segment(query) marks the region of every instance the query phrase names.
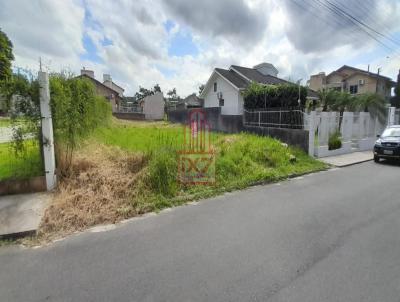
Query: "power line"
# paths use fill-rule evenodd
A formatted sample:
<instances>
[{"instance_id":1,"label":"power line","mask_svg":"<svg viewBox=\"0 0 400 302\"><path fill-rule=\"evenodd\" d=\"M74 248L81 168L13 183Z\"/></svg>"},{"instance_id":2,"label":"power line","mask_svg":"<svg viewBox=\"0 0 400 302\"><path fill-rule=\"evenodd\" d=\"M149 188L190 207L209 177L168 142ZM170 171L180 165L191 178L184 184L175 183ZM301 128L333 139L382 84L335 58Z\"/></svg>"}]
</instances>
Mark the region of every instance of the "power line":
<instances>
[{"instance_id":1,"label":"power line","mask_svg":"<svg viewBox=\"0 0 400 302\"><path fill-rule=\"evenodd\" d=\"M338 25L342 27L345 26L350 30L347 34L353 34L356 39L362 43L365 42L360 40L359 35L360 34L366 35L375 41L389 51L392 58L399 56L398 49L394 49L384 41L381 41L381 39L389 40L391 42L397 47L400 43L388 35L377 30L367 23L354 16L352 10L347 6L343 4L336 4L328 0L323 1L319 0L310 0L311 2L296 0L290 0L303 10L321 20L326 24L331 26L336 30ZM317 11L325 11L329 14L322 14ZM362 9L366 9L363 5ZM346 12L347 9L350 12Z\"/></svg>"},{"instance_id":2,"label":"power line","mask_svg":"<svg viewBox=\"0 0 400 302\"><path fill-rule=\"evenodd\" d=\"M350 18L346 17L347 16L336 7L328 4L332 4L327 0L326 1L327 3L324 2L320 0L313 0L315 1L319 3L319 4L333 13L337 16L348 21L357 27L371 38L388 50L392 52L395 52L396 50L389 46L385 43L381 41L377 36L376 38L376 34L372 33L364 28L361 24L358 23L354 20Z\"/></svg>"},{"instance_id":3,"label":"power line","mask_svg":"<svg viewBox=\"0 0 400 302\"><path fill-rule=\"evenodd\" d=\"M398 46L400 46L400 44L389 36L385 35L378 31L373 28L364 22L360 20L352 15L348 13L333 3L328 0L325 1L338 10L347 17L351 19L365 27L374 32L380 36L387 39L391 41Z\"/></svg>"},{"instance_id":4,"label":"power line","mask_svg":"<svg viewBox=\"0 0 400 302\"><path fill-rule=\"evenodd\" d=\"M330 18L326 18L321 15L321 14L316 11L320 11L320 6L317 4L313 2L307 2L303 0L303 2L300 1L302 0L290 0L299 7L306 11L306 12L311 14L326 24L330 26L335 30L336 30L338 26L343 27L341 26L346 26L349 24L344 24L342 19ZM349 35L353 35L353 39L358 40L356 41L362 42L362 41L359 36L360 32L355 28L353 26L350 30ZM308 7L302 4L307 3ZM310 9L310 7L314 9L314 10Z\"/></svg>"},{"instance_id":5,"label":"power line","mask_svg":"<svg viewBox=\"0 0 400 302\"><path fill-rule=\"evenodd\" d=\"M374 3L376 4L377 2L372 2L372 4L370 0L356 0L357 4L361 9L363 13L366 17L368 19L373 23L384 31L389 35L398 43L400 43L400 40L395 39L392 34L390 28L384 24L378 23L375 18L371 18L370 15L371 10L370 8ZM364 4L369 2L370 6L370 7L368 7ZM342 6L344 6L343 3Z\"/></svg>"}]
</instances>

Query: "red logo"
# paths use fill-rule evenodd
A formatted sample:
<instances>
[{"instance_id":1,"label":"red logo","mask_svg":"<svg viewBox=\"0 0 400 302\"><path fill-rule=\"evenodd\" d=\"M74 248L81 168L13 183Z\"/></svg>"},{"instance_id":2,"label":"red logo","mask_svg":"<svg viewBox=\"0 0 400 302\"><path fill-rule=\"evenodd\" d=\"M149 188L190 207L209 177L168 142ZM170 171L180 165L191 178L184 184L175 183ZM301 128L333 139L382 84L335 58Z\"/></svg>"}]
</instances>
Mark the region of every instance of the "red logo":
<instances>
[{"instance_id":1,"label":"red logo","mask_svg":"<svg viewBox=\"0 0 400 302\"><path fill-rule=\"evenodd\" d=\"M215 153L211 141L210 127L206 119L206 113L201 109L194 109L189 114L188 126L184 126L184 148L179 153L178 175L179 181L183 184L198 184L211 185L215 184Z\"/></svg>"}]
</instances>

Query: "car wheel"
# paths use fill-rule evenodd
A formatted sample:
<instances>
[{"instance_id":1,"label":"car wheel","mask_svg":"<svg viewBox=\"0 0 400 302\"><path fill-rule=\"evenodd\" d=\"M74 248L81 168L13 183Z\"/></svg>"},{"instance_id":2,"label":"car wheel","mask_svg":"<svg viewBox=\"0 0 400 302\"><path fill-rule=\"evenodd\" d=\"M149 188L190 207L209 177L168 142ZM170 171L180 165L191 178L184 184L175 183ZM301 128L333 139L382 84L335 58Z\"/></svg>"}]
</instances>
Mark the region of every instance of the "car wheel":
<instances>
[{"instance_id":1,"label":"car wheel","mask_svg":"<svg viewBox=\"0 0 400 302\"><path fill-rule=\"evenodd\" d=\"M380 158L378 156L374 156L374 160L377 164L378 163L380 162Z\"/></svg>"}]
</instances>

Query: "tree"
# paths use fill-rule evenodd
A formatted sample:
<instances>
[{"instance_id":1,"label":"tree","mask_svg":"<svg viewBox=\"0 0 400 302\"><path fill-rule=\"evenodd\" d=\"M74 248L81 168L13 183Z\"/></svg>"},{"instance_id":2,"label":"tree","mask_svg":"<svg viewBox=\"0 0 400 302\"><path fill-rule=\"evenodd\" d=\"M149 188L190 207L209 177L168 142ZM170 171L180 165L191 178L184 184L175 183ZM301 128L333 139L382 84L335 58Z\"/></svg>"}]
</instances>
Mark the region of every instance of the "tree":
<instances>
[{"instance_id":1,"label":"tree","mask_svg":"<svg viewBox=\"0 0 400 302\"><path fill-rule=\"evenodd\" d=\"M355 102L354 98L350 93L346 92L342 92L332 91L330 94L330 109L334 111L339 111L341 115L346 110L350 110L355 107Z\"/></svg>"},{"instance_id":2,"label":"tree","mask_svg":"<svg viewBox=\"0 0 400 302\"><path fill-rule=\"evenodd\" d=\"M201 94L205 87L205 86L206 85L202 84L198 87L199 91L199 96Z\"/></svg>"},{"instance_id":3,"label":"tree","mask_svg":"<svg viewBox=\"0 0 400 302\"><path fill-rule=\"evenodd\" d=\"M328 90L324 89L318 92L321 105L324 112L331 110L332 110L332 106L334 106L340 92L333 90Z\"/></svg>"},{"instance_id":4,"label":"tree","mask_svg":"<svg viewBox=\"0 0 400 302\"><path fill-rule=\"evenodd\" d=\"M400 108L400 69L399 72L397 79L397 82L394 90L395 94L395 95L391 100L391 106L398 108Z\"/></svg>"},{"instance_id":5,"label":"tree","mask_svg":"<svg viewBox=\"0 0 400 302\"><path fill-rule=\"evenodd\" d=\"M153 89L153 92L156 93L161 93L162 92L159 84L156 84Z\"/></svg>"},{"instance_id":6,"label":"tree","mask_svg":"<svg viewBox=\"0 0 400 302\"><path fill-rule=\"evenodd\" d=\"M167 94L171 100L173 100L177 99L177 93L176 88L173 88L173 89L167 92Z\"/></svg>"},{"instance_id":7,"label":"tree","mask_svg":"<svg viewBox=\"0 0 400 302\"><path fill-rule=\"evenodd\" d=\"M11 63L14 59L14 57L12 51L13 46L7 35L0 29L0 81L6 80L10 78L12 76Z\"/></svg>"},{"instance_id":8,"label":"tree","mask_svg":"<svg viewBox=\"0 0 400 302\"><path fill-rule=\"evenodd\" d=\"M379 120L383 123L385 120L387 110L386 106L386 102L384 98L380 95L375 93L366 93L368 94L363 94L356 97L356 109L366 112L370 112L372 116L377 116Z\"/></svg>"},{"instance_id":9,"label":"tree","mask_svg":"<svg viewBox=\"0 0 400 302\"><path fill-rule=\"evenodd\" d=\"M154 89L147 89L143 87L139 86L139 92L136 92L135 97L138 100L143 98L147 96L153 95L156 93L162 93L161 88L159 84L155 84L153 88Z\"/></svg>"},{"instance_id":10,"label":"tree","mask_svg":"<svg viewBox=\"0 0 400 302\"><path fill-rule=\"evenodd\" d=\"M139 92L136 92L135 96L137 100L138 100L150 95L154 95L154 91L152 90L147 89L143 87L139 86Z\"/></svg>"}]
</instances>

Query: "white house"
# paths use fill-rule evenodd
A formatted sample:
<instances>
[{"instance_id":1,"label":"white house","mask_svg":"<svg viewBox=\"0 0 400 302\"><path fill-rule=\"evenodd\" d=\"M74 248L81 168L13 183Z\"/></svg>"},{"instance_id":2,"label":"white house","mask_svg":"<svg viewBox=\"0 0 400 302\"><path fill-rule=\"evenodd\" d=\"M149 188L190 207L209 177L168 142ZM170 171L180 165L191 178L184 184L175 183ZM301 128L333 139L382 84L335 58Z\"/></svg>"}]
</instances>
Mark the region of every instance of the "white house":
<instances>
[{"instance_id":1,"label":"white house","mask_svg":"<svg viewBox=\"0 0 400 302\"><path fill-rule=\"evenodd\" d=\"M215 68L212 74L199 97L204 99L204 107L221 107L221 114L226 115L243 115L244 102L242 93L248 86L252 82L256 82L261 84L270 85L289 83L288 81L278 78L278 71L271 63L262 63L250 68L233 65L227 70L225 69Z\"/></svg>"}]
</instances>

